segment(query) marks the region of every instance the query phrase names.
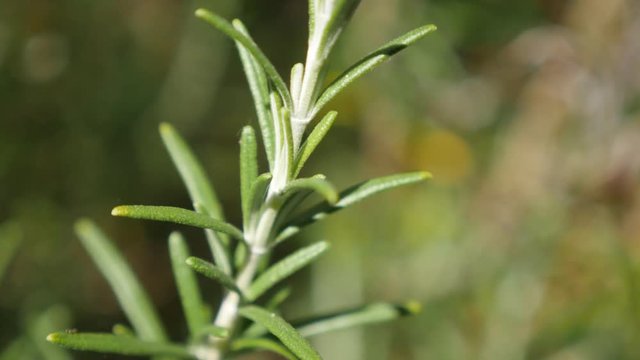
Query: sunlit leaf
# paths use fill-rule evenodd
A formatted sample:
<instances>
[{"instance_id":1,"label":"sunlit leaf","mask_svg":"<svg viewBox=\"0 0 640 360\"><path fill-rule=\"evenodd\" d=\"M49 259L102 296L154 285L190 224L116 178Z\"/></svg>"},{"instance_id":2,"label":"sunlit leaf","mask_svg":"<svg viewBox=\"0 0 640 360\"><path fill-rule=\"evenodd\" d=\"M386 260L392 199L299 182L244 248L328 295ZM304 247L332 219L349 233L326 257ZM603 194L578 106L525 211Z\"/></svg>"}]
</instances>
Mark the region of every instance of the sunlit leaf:
<instances>
[{"instance_id":1,"label":"sunlit leaf","mask_svg":"<svg viewBox=\"0 0 640 360\"><path fill-rule=\"evenodd\" d=\"M135 275L121 254L113 244L94 223L88 220L81 220L76 223L75 230L83 245L113 290L120 305L140 338L149 341L165 341L167 337L155 309Z\"/></svg>"},{"instance_id":2,"label":"sunlit leaf","mask_svg":"<svg viewBox=\"0 0 640 360\"><path fill-rule=\"evenodd\" d=\"M294 180L288 183L283 190L281 194L276 200L284 201L297 192L301 190L310 190L320 195L330 204L335 204L338 200L338 193L334 186L329 182L325 178L323 175L316 175L315 177Z\"/></svg>"},{"instance_id":3,"label":"sunlit leaf","mask_svg":"<svg viewBox=\"0 0 640 360\"><path fill-rule=\"evenodd\" d=\"M389 42L357 62L343 73L326 88L318 99L314 107L313 114L315 114L319 111L340 92L350 84L387 60L394 55L430 33L436 30L436 25L426 25L411 31Z\"/></svg>"},{"instance_id":4,"label":"sunlit leaf","mask_svg":"<svg viewBox=\"0 0 640 360\"><path fill-rule=\"evenodd\" d=\"M327 113L314 128L300 148L296 157L295 163L294 178L297 177L303 167L310 156L331 128L338 114L336 111L332 111Z\"/></svg>"},{"instance_id":5,"label":"sunlit leaf","mask_svg":"<svg viewBox=\"0 0 640 360\"><path fill-rule=\"evenodd\" d=\"M230 334L228 329L213 325L214 324L209 324L200 329L200 331L197 337L211 336L219 338L228 338Z\"/></svg>"},{"instance_id":6,"label":"sunlit leaf","mask_svg":"<svg viewBox=\"0 0 640 360\"><path fill-rule=\"evenodd\" d=\"M270 170L273 170L275 154L275 138L273 121L269 109L269 89L267 79L263 69L241 43L236 40L236 44L254 102L267 158L269 163ZM246 28L238 19L232 24L236 29L250 38Z\"/></svg>"},{"instance_id":7,"label":"sunlit leaf","mask_svg":"<svg viewBox=\"0 0 640 360\"><path fill-rule=\"evenodd\" d=\"M179 173L187 189L195 210L199 212L220 220L224 220L224 216L222 208L211 183L207 177L200 163L188 145L175 129L167 123L160 124L160 134L173 162ZM219 233L215 233L209 230L205 230L208 242L216 262L230 273L230 266L224 256L229 240L225 234Z\"/></svg>"},{"instance_id":8,"label":"sunlit leaf","mask_svg":"<svg viewBox=\"0 0 640 360\"><path fill-rule=\"evenodd\" d=\"M303 360L321 360L320 355L312 347L294 328L278 315L274 313L257 306L248 306L239 309L240 315L264 326L267 330L281 341L290 351Z\"/></svg>"},{"instance_id":9,"label":"sunlit leaf","mask_svg":"<svg viewBox=\"0 0 640 360\"><path fill-rule=\"evenodd\" d=\"M297 357L283 345L275 341L269 339L263 338L242 338L236 340L232 342L230 347L232 351L237 352L263 350L272 352L280 355L286 359L291 360L296 360L300 359Z\"/></svg>"},{"instance_id":10,"label":"sunlit leaf","mask_svg":"<svg viewBox=\"0 0 640 360\"><path fill-rule=\"evenodd\" d=\"M368 197L386 190L423 181L431 177L430 173L424 172L413 172L382 177L365 181L349 188L340 193L339 201L333 205L326 202L321 203L309 209L288 224L289 226L300 227L314 222L323 218L327 215L358 202Z\"/></svg>"},{"instance_id":11,"label":"sunlit leaf","mask_svg":"<svg viewBox=\"0 0 640 360\"><path fill-rule=\"evenodd\" d=\"M186 320L191 336L194 336L199 333L201 328L207 325L208 321L203 312L204 306L201 293L198 285L196 276L186 262L190 255L188 247L184 239L181 234L177 232L172 232L169 237L169 249L174 276L177 288Z\"/></svg>"},{"instance_id":12,"label":"sunlit leaf","mask_svg":"<svg viewBox=\"0 0 640 360\"><path fill-rule=\"evenodd\" d=\"M415 302L411 302L401 305L379 303L319 316L295 322L292 323L301 335L306 337L353 327L392 320L402 316L413 315L420 311L420 304Z\"/></svg>"},{"instance_id":13,"label":"sunlit leaf","mask_svg":"<svg viewBox=\"0 0 640 360\"><path fill-rule=\"evenodd\" d=\"M205 276L218 282L222 285L227 289L241 294L241 292L236 285L234 280L222 270L214 265L202 259L195 257L190 257L186 259L186 264L195 271Z\"/></svg>"},{"instance_id":14,"label":"sunlit leaf","mask_svg":"<svg viewBox=\"0 0 640 360\"><path fill-rule=\"evenodd\" d=\"M292 254L286 257L270 267L253 282L246 293L247 299L251 301L255 300L265 292L282 280L291 275L323 254L330 247L327 242L322 241L298 250Z\"/></svg>"},{"instance_id":15,"label":"sunlit leaf","mask_svg":"<svg viewBox=\"0 0 640 360\"><path fill-rule=\"evenodd\" d=\"M117 323L118 324L113 325L112 329L112 333L115 335L122 336L128 336L135 337L135 334L132 329L127 326L126 325Z\"/></svg>"},{"instance_id":16,"label":"sunlit leaf","mask_svg":"<svg viewBox=\"0 0 640 360\"><path fill-rule=\"evenodd\" d=\"M195 358L186 348L180 345L154 341L146 341L128 336L121 336L105 333L68 333L60 332L47 335L47 340L52 343L74 350L90 351L125 355L148 356L160 355L177 356L183 358Z\"/></svg>"},{"instance_id":17,"label":"sunlit leaf","mask_svg":"<svg viewBox=\"0 0 640 360\"><path fill-rule=\"evenodd\" d=\"M241 197L243 218L243 222L246 230L248 228L252 207L251 189L253 184L258 176L257 149L256 137L253 128L249 126L245 126L242 131L240 143L240 179Z\"/></svg>"},{"instance_id":18,"label":"sunlit leaf","mask_svg":"<svg viewBox=\"0 0 640 360\"><path fill-rule=\"evenodd\" d=\"M197 227L205 229L210 229L227 234L235 238L242 240L243 236L242 232L234 226L225 222L197 212L181 208L166 206L127 205L126 205L114 207L111 213L113 216L168 222Z\"/></svg>"},{"instance_id":19,"label":"sunlit leaf","mask_svg":"<svg viewBox=\"0 0 640 360\"><path fill-rule=\"evenodd\" d=\"M202 8L196 10L195 15L210 24L223 33L239 43L252 55L255 60L264 70L264 71L274 85L280 95L284 100L288 108L292 108L292 101L285 82L281 77L273 65L262 51L252 39L237 29L225 19L210 11ZM237 21L233 21L240 27L242 24Z\"/></svg>"}]
</instances>

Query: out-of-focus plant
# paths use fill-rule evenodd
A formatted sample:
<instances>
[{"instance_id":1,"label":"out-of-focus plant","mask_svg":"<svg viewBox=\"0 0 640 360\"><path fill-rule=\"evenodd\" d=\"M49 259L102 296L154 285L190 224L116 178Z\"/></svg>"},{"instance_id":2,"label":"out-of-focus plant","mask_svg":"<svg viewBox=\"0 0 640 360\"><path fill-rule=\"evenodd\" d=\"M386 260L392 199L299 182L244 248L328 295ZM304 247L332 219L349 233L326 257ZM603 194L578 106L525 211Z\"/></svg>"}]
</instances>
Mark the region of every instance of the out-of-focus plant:
<instances>
[{"instance_id":1,"label":"out-of-focus plant","mask_svg":"<svg viewBox=\"0 0 640 360\"><path fill-rule=\"evenodd\" d=\"M348 85L435 29L433 25L420 27L384 45L357 62L325 87L326 63L333 46L358 5L359 0L309 0L309 36L306 62L293 65L288 86L239 20L230 22L207 10L199 9L195 14L235 41L255 104L269 171L259 175L256 133L250 125L243 128L240 141L240 189L243 218L242 229L226 222L214 190L198 161L180 135L169 124L161 124L160 130L163 141L188 190L195 211L176 207L131 205L119 206L111 210L114 216L169 222L203 228L213 255L213 262L191 256L183 236L174 231L169 238L169 249L176 281L190 335L186 344L171 343L149 298L121 254L108 238L89 220L78 221L76 230L84 246L109 282L132 326L115 325L112 333L77 333L61 332L50 334L48 340L67 348L118 354L178 358L214 359L230 358L246 352L265 350L275 352L289 359L321 359L305 337L363 324L388 320L416 312L420 306L412 301L401 305L380 303L290 322L278 315L278 308L291 291L281 283L295 272L317 259L330 247L323 241L298 249L280 261L270 262L271 251L306 226L376 193L427 179L430 174L423 172L404 173L364 181L340 192L322 175L299 177L301 169L329 130L337 115L335 111L328 112L305 137L306 129L330 101ZM227 290L214 317L202 299L194 271L216 281ZM324 199L313 206L303 207L304 201L315 194Z\"/></svg>"}]
</instances>

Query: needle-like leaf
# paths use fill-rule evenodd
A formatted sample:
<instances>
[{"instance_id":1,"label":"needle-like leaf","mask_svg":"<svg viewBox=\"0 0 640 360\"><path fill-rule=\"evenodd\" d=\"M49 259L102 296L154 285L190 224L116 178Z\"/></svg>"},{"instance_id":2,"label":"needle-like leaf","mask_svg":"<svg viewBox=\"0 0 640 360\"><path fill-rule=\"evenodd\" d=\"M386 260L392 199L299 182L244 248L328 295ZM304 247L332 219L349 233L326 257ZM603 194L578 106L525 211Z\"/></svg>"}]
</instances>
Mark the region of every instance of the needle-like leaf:
<instances>
[{"instance_id":1,"label":"needle-like leaf","mask_svg":"<svg viewBox=\"0 0 640 360\"><path fill-rule=\"evenodd\" d=\"M307 337L357 326L387 321L403 316L417 314L420 310L420 304L416 302L411 302L401 305L379 303L314 317L292 323L303 337Z\"/></svg>"},{"instance_id":2,"label":"needle-like leaf","mask_svg":"<svg viewBox=\"0 0 640 360\"><path fill-rule=\"evenodd\" d=\"M318 99L314 107L313 114L317 114L324 106L340 92L350 84L387 60L394 55L412 44L437 29L435 25L426 25L411 31L389 42L363 58L348 69L343 73L326 88Z\"/></svg>"},{"instance_id":3,"label":"needle-like leaf","mask_svg":"<svg viewBox=\"0 0 640 360\"><path fill-rule=\"evenodd\" d=\"M239 309L240 315L264 326L272 334L276 337L293 353L302 360L321 360L320 356L317 352L294 328L278 315L274 313L257 306L247 306Z\"/></svg>"},{"instance_id":4,"label":"needle-like leaf","mask_svg":"<svg viewBox=\"0 0 640 360\"><path fill-rule=\"evenodd\" d=\"M230 347L233 352L239 352L256 350L260 350L269 351L280 355L288 360L300 360L290 351L284 346L277 342L269 339L263 338L242 338L232 342Z\"/></svg>"},{"instance_id":5,"label":"needle-like leaf","mask_svg":"<svg viewBox=\"0 0 640 360\"><path fill-rule=\"evenodd\" d=\"M197 337L214 336L212 337L223 338L228 338L229 336L229 330L227 329L210 324L200 329L200 332Z\"/></svg>"},{"instance_id":6,"label":"needle-like leaf","mask_svg":"<svg viewBox=\"0 0 640 360\"><path fill-rule=\"evenodd\" d=\"M114 216L168 222L197 227L205 229L210 229L227 234L237 239L242 240L243 236L242 232L234 226L225 222L197 212L181 208L166 206L125 205L114 207L111 213Z\"/></svg>"},{"instance_id":7,"label":"needle-like leaf","mask_svg":"<svg viewBox=\"0 0 640 360\"><path fill-rule=\"evenodd\" d=\"M240 290L236 285L233 279L223 271L219 268L212 264L202 259L195 257L190 257L186 259L186 264L195 271L209 278L217 281L227 289L238 293L242 294Z\"/></svg>"},{"instance_id":8,"label":"needle-like leaf","mask_svg":"<svg viewBox=\"0 0 640 360\"><path fill-rule=\"evenodd\" d=\"M310 190L317 193L325 199L329 204L335 204L338 200L338 193L334 186L329 182L326 179L324 175L316 175L310 178L298 179L292 181L287 184L280 195L275 201L284 201L299 191L304 190Z\"/></svg>"},{"instance_id":9,"label":"needle-like leaf","mask_svg":"<svg viewBox=\"0 0 640 360\"><path fill-rule=\"evenodd\" d=\"M249 225L250 216L252 211L252 202L251 189L253 184L258 176L257 147L255 132L251 126L245 126L242 131L240 143L240 176L241 198L243 218L243 223L246 231Z\"/></svg>"},{"instance_id":10,"label":"needle-like leaf","mask_svg":"<svg viewBox=\"0 0 640 360\"><path fill-rule=\"evenodd\" d=\"M338 114L336 111L332 111L327 113L314 128L300 148L296 156L295 164L294 177L297 177L303 167L310 156L331 128Z\"/></svg>"},{"instance_id":11,"label":"needle-like leaf","mask_svg":"<svg viewBox=\"0 0 640 360\"><path fill-rule=\"evenodd\" d=\"M81 220L76 223L75 230L83 245L115 293L119 303L140 338L144 340L161 342L166 341L166 334L161 324L158 316L149 298L133 272L117 249L101 230L92 222L88 220Z\"/></svg>"},{"instance_id":12,"label":"needle-like leaf","mask_svg":"<svg viewBox=\"0 0 640 360\"><path fill-rule=\"evenodd\" d=\"M173 127L166 123L160 124L160 134L173 162L179 173L186 187L193 204L195 210L220 220L224 221L224 215L215 191L201 165L185 141ZM225 234L217 234L211 231L205 231L209 246L217 263L230 272L230 266L225 263L224 253L226 253L229 240Z\"/></svg>"},{"instance_id":13,"label":"needle-like leaf","mask_svg":"<svg viewBox=\"0 0 640 360\"><path fill-rule=\"evenodd\" d=\"M216 194L201 165L185 141L170 124L164 123L160 125L160 133L164 143L187 189L193 203L200 203L206 210L209 216L219 219L224 219L222 209Z\"/></svg>"},{"instance_id":14,"label":"needle-like leaf","mask_svg":"<svg viewBox=\"0 0 640 360\"><path fill-rule=\"evenodd\" d=\"M239 43L251 54L258 64L262 67L269 78L280 95L284 100L288 108L292 108L292 101L288 90L286 84L273 65L262 51L252 39L237 29L225 19L208 10L200 8L196 10L195 15L204 20L229 37ZM238 21L234 21L234 25L243 26Z\"/></svg>"},{"instance_id":15,"label":"needle-like leaf","mask_svg":"<svg viewBox=\"0 0 640 360\"><path fill-rule=\"evenodd\" d=\"M195 337L208 322L208 320L204 315L204 304L202 300L202 296L198 285L196 276L186 262L190 255L188 247L184 239L181 234L177 232L172 232L169 237L169 249L173 271L177 287L185 317L191 336Z\"/></svg>"},{"instance_id":16,"label":"needle-like leaf","mask_svg":"<svg viewBox=\"0 0 640 360\"><path fill-rule=\"evenodd\" d=\"M135 334L132 329L125 325L123 324L118 323L114 324L112 328L112 332L114 335L123 336L128 336L135 337Z\"/></svg>"},{"instance_id":17,"label":"needle-like leaf","mask_svg":"<svg viewBox=\"0 0 640 360\"><path fill-rule=\"evenodd\" d=\"M255 59L242 44L237 41L235 41L254 102L264 145L271 171L273 170L275 154L275 141L274 126L271 114L269 108L269 90L267 78L262 67L257 63ZM249 37L246 27L237 19L233 25L239 31Z\"/></svg>"},{"instance_id":18,"label":"needle-like leaf","mask_svg":"<svg viewBox=\"0 0 640 360\"><path fill-rule=\"evenodd\" d=\"M301 249L281 260L269 268L254 281L246 292L246 297L249 301L253 301L276 284L291 275L323 254L330 247L327 242L322 241Z\"/></svg>"},{"instance_id":19,"label":"needle-like leaf","mask_svg":"<svg viewBox=\"0 0 640 360\"><path fill-rule=\"evenodd\" d=\"M432 176L426 172L413 172L411 173L397 174L368 180L347 189L340 193L340 200L334 205L324 202L312 207L308 210L289 223L289 226L300 227L314 222L323 218L327 215L358 202L368 197L383 191L402 186L426 180Z\"/></svg>"},{"instance_id":20,"label":"needle-like leaf","mask_svg":"<svg viewBox=\"0 0 640 360\"><path fill-rule=\"evenodd\" d=\"M104 353L109 353L125 355L148 356L162 355L175 356L192 359L194 357L184 346L155 341L146 341L128 336L122 336L105 333L66 333L60 332L47 335L47 340L52 343L74 350L92 351Z\"/></svg>"}]
</instances>

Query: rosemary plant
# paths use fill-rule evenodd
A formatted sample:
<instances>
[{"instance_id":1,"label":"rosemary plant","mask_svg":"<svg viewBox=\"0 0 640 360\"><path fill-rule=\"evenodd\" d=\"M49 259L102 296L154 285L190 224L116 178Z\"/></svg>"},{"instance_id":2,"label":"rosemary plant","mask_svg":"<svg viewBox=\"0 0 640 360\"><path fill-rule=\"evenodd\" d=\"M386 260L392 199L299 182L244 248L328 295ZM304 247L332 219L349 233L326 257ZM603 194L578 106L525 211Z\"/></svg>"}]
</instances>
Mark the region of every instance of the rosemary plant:
<instances>
[{"instance_id":1,"label":"rosemary plant","mask_svg":"<svg viewBox=\"0 0 640 360\"><path fill-rule=\"evenodd\" d=\"M160 124L161 136L193 202L193 210L164 206L123 205L112 209L113 216L169 222L203 228L214 258L212 262L191 256L182 235L174 231L169 238L169 248L176 281L190 335L184 344L171 343L148 297L121 255L104 234L89 220L80 220L75 228L84 246L111 285L133 329L117 324L111 333L53 333L48 336L49 341L71 349L123 354L214 360L234 357L245 352L264 350L278 353L288 359L321 359L305 337L362 324L388 320L417 311L418 306L412 303L400 305L379 303L299 321L288 322L278 315L278 307L289 295L289 288L282 285L283 280L327 251L330 245L323 241L301 248L277 262L270 264L270 253L275 247L299 232L301 228L378 192L424 180L430 176L424 172L404 173L365 181L340 192L322 175L300 178L300 171L332 125L337 115L335 111L327 112L309 133L307 128L333 98L348 85L436 28L432 25L420 27L382 46L353 65L329 85L325 86L326 63L333 46L358 5L359 0L309 0L309 37L306 61L292 66L289 87L251 37L241 20L228 21L208 10L198 9L196 15L235 41L254 101L269 171L259 174L257 158L257 137L251 125L243 128L240 141L240 189L243 218L242 228L226 222L216 195L201 166L183 139L169 124ZM195 272L212 279L225 288L225 294L214 317L207 311L195 278ZM323 200L301 210L303 202L315 193Z\"/></svg>"}]
</instances>

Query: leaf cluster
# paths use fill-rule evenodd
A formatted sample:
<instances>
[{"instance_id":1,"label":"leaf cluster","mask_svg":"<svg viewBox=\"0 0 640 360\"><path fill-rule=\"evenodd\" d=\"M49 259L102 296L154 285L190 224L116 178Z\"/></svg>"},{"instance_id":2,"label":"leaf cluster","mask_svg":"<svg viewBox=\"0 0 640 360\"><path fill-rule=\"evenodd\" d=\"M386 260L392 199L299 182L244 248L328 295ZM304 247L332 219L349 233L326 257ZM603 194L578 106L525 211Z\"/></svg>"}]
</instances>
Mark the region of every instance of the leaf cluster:
<instances>
[{"instance_id":1,"label":"leaf cluster","mask_svg":"<svg viewBox=\"0 0 640 360\"><path fill-rule=\"evenodd\" d=\"M325 253L330 247L328 242L322 241L300 248L275 263L268 261L271 250L308 225L382 191L422 181L430 176L424 172L404 173L368 180L339 191L322 174L299 178L303 166L330 129L337 115L335 111L327 112L305 138L305 126L345 87L398 52L436 28L432 26L418 28L392 41L358 61L324 89L317 87L322 79L304 80L321 72L312 72L308 64L323 64L324 60L307 59L307 66L296 64L292 69L289 87L239 20L228 21L213 12L199 8L195 14L235 41L253 97L269 169L263 173L259 172L257 136L252 126L244 126L240 139L240 194L243 217L241 227L227 222L213 186L200 163L185 141L170 124L160 124L160 135L192 201L192 210L169 206L121 205L111 210L114 216L166 222L203 229L212 254L211 260L191 256L186 240L178 231L169 235L168 244L173 272L189 332L189 339L183 343L172 342L144 288L112 241L90 220L79 220L75 230L83 245L111 286L131 325L115 325L111 333L55 333L48 336L49 341L71 349L130 355L146 355L161 359L180 358L213 359L230 358L248 351L264 350L278 353L288 359L320 359L320 355L310 345L306 337L358 325L389 320L416 312L417 305L375 304L289 322L279 315L278 308L291 292L283 281ZM351 0L310 0L310 51L318 47L320 59L325 57L359 2ZM215 317L203 299L196 275L212 280L224 289L226 295ZM309 106L301 108L302 96L310 99Z\"/></svg>"}]
</instances>

